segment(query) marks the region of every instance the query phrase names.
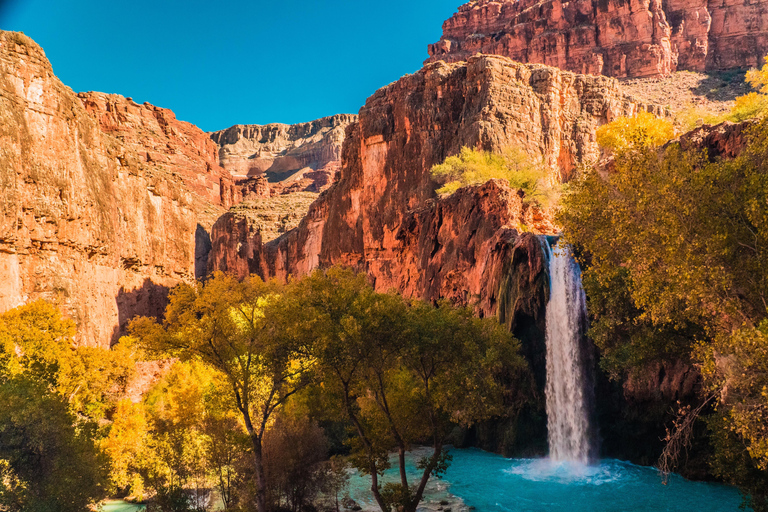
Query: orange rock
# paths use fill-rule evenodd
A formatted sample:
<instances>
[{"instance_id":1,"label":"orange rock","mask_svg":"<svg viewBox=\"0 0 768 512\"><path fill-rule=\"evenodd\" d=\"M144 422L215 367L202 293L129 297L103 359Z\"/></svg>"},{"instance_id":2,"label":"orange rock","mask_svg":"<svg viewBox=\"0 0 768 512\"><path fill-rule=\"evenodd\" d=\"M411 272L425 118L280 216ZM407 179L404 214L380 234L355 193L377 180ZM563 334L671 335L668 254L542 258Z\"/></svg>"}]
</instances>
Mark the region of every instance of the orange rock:
<instances>
[{"instance_id":1,"label":"orange rock","mask_svg":"<svg viewBox=\"0 0 768 512\"><path fill-rule=\"evenodd\" d=\"M207 229L233 199L232 177L216 163L216 147L202 130L176 119L171 112L114 95L88 93L78 96L57 79L42 49L29 38L19 33L0 32L0 245L0 312L40 297L55 301L78 325L78 343L107 346L124 333L126 322L136 314L157 316L163 313L169 287L203 274L210 245Z\"/></svg>"},{"instance_id":2,"label":"orange rock","mask_svg":"<svg viewBox=\"0 0 768 512\"><path fill-rule=\"evenodd\" d=\"M440 60L451 62L464 60L475 53L504 55L518 61L541 63L581 73L600 74L617 77L648 77L665 75L676 70L694 70L698 71L757 66L768 51L768 1L740 2L729 0L632 0L623 3L613 0L475 0L460 7L455 15L444 23L442 40L429 46L429 62Z\"/></svg>"},{"instance_id":3,"label":"orange rock","mask_svg":"<svg viewBox=\"0 0 768 512\"><path fill-rule=\"evenodd\" d=\"M460 190L449 197L437 198L429 172L432 166L459 152L463 145L497 151L512 144L542 159L552 168L552 181L568 181L579 164L598 158L599 152L594 139L597 126L619 116L651 108L622 93L614 78L583 76L540 65L516 63L499 56L472 57L467 63L435 63L374 93L360 111L357 122L348 128L342 151L342 166L337 182L314 202L297 228L269 242L241 216L228 212L213 226L210 269L233 272L242 277L254 272L266 278L304 275L321 265L345 264L366 271L378 291L396 290L407 296L433 300L444 298L463 304L475 304L483 315L496 311L500 282L509 268L513 253L528 254L524 259L541 261L540 246L527 232L553 234L556 230L546 213L524 199L523 193L498 180ZM543 265L527 265L525 271L540 275ZM532 277L524 282L542 282ZM545 304L532 298L530 303Z\"/></svg>"},{"instance_id":4,"label":"orange rock","mask_svg":"<svg viewBox=\"0 0 768 512\"><path fill-rule=\"evenodd\" d=\"M218 145L221 165L238 178L263 176L278 193L291 190L317 192L327 189L334 180L340 167L341 151L347 126L355 121L356 115L340 114L309 122L290 125L277 123L265 125L236 125L224 130L210 133L210 137Z\"/></svg>"}]
</instances>

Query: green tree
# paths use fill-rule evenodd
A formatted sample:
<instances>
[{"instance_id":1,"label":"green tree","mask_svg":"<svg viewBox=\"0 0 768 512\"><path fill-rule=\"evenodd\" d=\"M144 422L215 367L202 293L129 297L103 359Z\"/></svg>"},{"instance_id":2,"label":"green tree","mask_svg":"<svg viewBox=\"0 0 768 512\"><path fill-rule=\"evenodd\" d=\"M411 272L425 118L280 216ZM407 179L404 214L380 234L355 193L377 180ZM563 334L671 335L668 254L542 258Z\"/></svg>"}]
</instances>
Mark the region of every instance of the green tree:
<instances>
[{"instance_id":1,"label":"green tree","mask_svg":"<svg viewBox=\"0 0 768 512\"><path fill-rule=\"evenodd\" d=\"M93 442L102 435L97 423L113 405L132 369L131 354L120 350L113 352L103 349L77 347L74 342L75 324L64 317L56 307L44 301L35 301L0 315L0 455L3 478L12 484L1 492L6 506L13 510L20 507L26 510L80 510L104 497L106 488L106 461Z\"/></svg>"},{"instance_id":2,"label":"green tree","mask_svg":"<svg viewBox=\"0 0 768 512\"><path fill-rule=\"evenodd\" d=\"M259 512L266 512L266 483L263 465L262 440L275 412L279 410L291 396L306 386L313 362L302 340L292 336L291 319L282 314L278 305L282 287L275 283L265 283L255 276L239 281L233 277L218 272L206 282L193 286L182 284L172 290L163 325L157 324L153 319L143 318L132 321L130 328L132 335L151 353L188 360L198 360L220 372L227 380L231 388L234 404L239 411L252 444L253 465L256 482L256 501Z\"/></svg>"},{"instance_id":3,"label":"green tree","mask_svg":"<svg viewBox=\"0 0 768 512\"><path fill-rule=\"evenodd\" d=\"M45 385L23 374L4 379L0 387L0 504L0 509L16 512L81 512L105 497L107 468L107 460L93 444L94 426L79 424L62 396L48 392Z\"/></svg>"},{"instance_id":4,"label":"green tree","mask_svg":"<svg viewBox=\"0 0 768 512\"><path fill-rule=\"evenodd\" d=\"M325 271L317 271L296 284L292 292L302 299L303 312L302 323L312 337L329 409L348 417L356 435L352 440L353 464L372 478L371 490L381 509L386 512L394 505L413 512L421 500L429 477L443 474L451 460L443 448L447 435L456 424L466 426L499 412L503 400L500 376L505 372L523 371L525 364L517 353L518 343L494 320L477 320L470 311L443 304L436 308L420 302L411 303L396 295L375 293L363 275L355 275L352 271L334 268ZM430 442L433 450L418 464L423 474L412 486L405 471L405 456L415 442ZM398 453L399 484L382 488L377 477L389 466L388 454L391 450Z\"/></svg>"},{"instance_id":5,"label":"green tree","mask_svg":"<svg viewBox=\"0 0 768 512\"><path fill-rule=\"evenodd\" d=\"M580 247L584 269L583 279L593 321L589 332L602 352L602 364L616 377L641 370L648 362L680 358L701 367L709 394L716 399L717 415L748 450L747 457L758 471L764 468L764 443L768 434L763 427L768 421L768 408L763 395L764 324L768 292L768 151L768 122L763 121L751 132L747 149L731 161L711 161L701 152L685 152L674 144L661 153L653 148L618 154L613 171L602 176L595 171L586 174L564 199L559 220L569 241ZM719 460L745 460L740 456L718 453ZM732 468L730 480L738 485L740 468ZM735 446L732 442L716 442L717 450ZM762 482L768 484L768 472Z\"/></svg>"}]
</instances>

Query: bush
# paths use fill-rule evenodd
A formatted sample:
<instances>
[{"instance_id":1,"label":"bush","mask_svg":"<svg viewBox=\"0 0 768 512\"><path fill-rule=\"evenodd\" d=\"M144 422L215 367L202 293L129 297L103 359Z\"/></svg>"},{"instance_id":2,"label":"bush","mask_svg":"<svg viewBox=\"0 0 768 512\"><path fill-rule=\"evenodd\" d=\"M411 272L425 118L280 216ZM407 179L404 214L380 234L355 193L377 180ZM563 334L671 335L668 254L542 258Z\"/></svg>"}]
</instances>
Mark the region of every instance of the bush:
<instances>
[{"instance_id":1,"label":"bush","mask_svg":"<svg viewBox=\"0 0 768 512\"><path fill-rule=\"evenodd\" d=\"M740 122L747 119L761 117L768 109L768 95L760 93L752 92L745 95L737 97L735 101L735 105L732 110L729 119L735 122Z\"/></svg>"},{"instance_id":2,"label":"bush","mask_svg":"<svg viewBox=\"0 0 768 512\"><path fill-rule=\"evenodd\" d=\"M523 190L528 199L532 199L547 207L557 200L552 194L553 190L546 183L547 169L541 162L533 159L518 148L507 148L500 154L463 147L459 155L449 157L441 164L433 166L430 172L433 180L442 186L437 190L437 194L451 194L462 187L481 184L495 178L507 180L511 187Z\"/></svg>"},{"instance_id":3,"label":"bush","mask_svg":"<svg viewBox=\"0 0 768 512\"><path fill-rule=\"evenodd\" d=\"M665 143L674 137L675 132L673 123L666 119L659 118L649 112L640 112L636 117L620 117L598 128L596 135L598 145L616 154L628 151L634 151L651 147L657 147Z\"/></svg>"},{"instance_id":4,"label":"bush","mask_svg":"<svg viewBox=\"0 0 768 512\"><path fill-rule=\"evenodd\" d=\"M327 458L328 445L323 430L315 423L304 417L290 417L281 414L276 420L275 424L266 432L264 440L264 464L268 490L267 494L273 508L287 505L287 510L299 512L314 501L318 494L325 486L325 468L323 463Z\"/></svg>"},{"instance_id":5,"label":"bush","mask_svg":"<svg viewBox=\"0 0 768 512\"><path fill-rule=\"evenodd\" d=\"M760 69L752 69L747 72L745 79L758 92L751 92L745 95L737 97L728 119L735 122L740 122L752 118L758 118L764 116L768 109L768 57L765 58L766 64Z\"/></svg>"}]
</instances>

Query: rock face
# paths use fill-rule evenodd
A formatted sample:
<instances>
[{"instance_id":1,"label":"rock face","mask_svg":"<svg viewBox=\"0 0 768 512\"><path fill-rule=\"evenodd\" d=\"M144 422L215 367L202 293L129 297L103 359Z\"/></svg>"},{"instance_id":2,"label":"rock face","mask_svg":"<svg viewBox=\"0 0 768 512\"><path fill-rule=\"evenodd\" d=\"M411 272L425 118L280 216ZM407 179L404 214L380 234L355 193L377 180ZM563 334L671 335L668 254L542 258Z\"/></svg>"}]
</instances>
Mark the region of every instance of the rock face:
<instances>
[{"instance_id":1,"label":"rock face","mask_svg":"<svg viewBox=\"0 0 768 512\"><path fill-rule=\"evenodd\" d=\"M236 125L224 130L210 133L210 138L218 145L219 159L222 166L242 181L249 177L266 177L272 189L279 192L288 187L301 191L319 192L329 187L340 167L341 151L346 127L357 119L355 115L340 114L301 124Z\"/></svg>"},{"instance_id":2,"label":"rock face","mask_svg":"<svg viewBox=\"0 0 768 512\"><path fill-rule=\"evenodd\" d=\"M194 209L202 215L202 223L208 230L217 217L215 211L210 210L209 205L217 205L227 208L241 201L241 192L232 175L218 164L218 148L208 135L193 124L178 120L171 110L145 103L141 105L119 95L94 92L77 94L88 113L97 120L102 131L112 136L138 156L139 164L172 176L176 176L192 194L191 199L197 203Z\"/></svg>"},{"instance_id":3,"label":"rock face","mask_svg":"<svg viewBox=\"0 0 768 512\"><path fill-rule=\"evenodd\" d=\"M157 315L164 309L168 288L182 281L190 281L204 272L210 241L205 228L232 201L231 176L217 165L214 146L201 130L175 119L171 112L148 105L138 105L121 97L93 93L77 96L57 79L42 49L24 35L0 31L0 230L0 311L40 297L55 301L78 323L79 343L93 345L109 345L122 333L126 323L134 314Z\"/></svg>"},{"instance_id":4,"label":"rock face","mask_svg":"<svg viewBox=\"0 0 768 512\"><path fill-rule=\"evenodd\" d=\"M747 120L739 123L735 123L727 121L714 126L704 125L682 135L674 142L678 141L683 149L703 149L707 151L707 156L713 161L718 158L732 159L739 155L746 147L748 140L748 131L756 124L754 120Z\"/></svg>"},{"instance_id":5,"label":"rock face","mask_svg":"<svg viewBox=\"0 0 768 512\"><path fill-rule=\"evenodd\" d=\"M321 265L343 264L367 271L378 291L394 289L408 296L432 300L443 297L464 304L476 304L481 315L496 311L500 282L516 246L524 254L542 250L522 232L549 233L555 229L536 205L527 203L522 193L497 180L460 190L448 198L437 198L428 170L465 146L496 150L513 144L546 161L553 169L553 180L568 180L579 163L598 157L598 149L594 141L596 127L617 116L633 114L647 107L620 93L615 79L578 75L539 65L524 65L496 55L471 58L467 63L435 63L376 92L360 111L358 122L349 126L343 148L339 180L314 203L298 228L266 244L261 234L231 214L224 215L213 227L210 269L234 271L242 276L255 272L264 277L302 275ZM540 269L541 264L525 267Z\"/></svg>"},{"instance_id":6,"label":"rock face","mask_svg":"<svg viewBox=\"0 0 768 512\"><path fill-rule=\"evenodd\" d=\"M759 65L768 50L768 0L741 2L726 0L570 0L474 0L460 7L457 13L444 23L442 40L429 46L429 62L440 60L451 62L460 61L476 53L504 55L517 61L541 63L581 73L600 74L617 77L641 77L662 76L676 70L715 70Z\"/></svg>"}]
</instances>

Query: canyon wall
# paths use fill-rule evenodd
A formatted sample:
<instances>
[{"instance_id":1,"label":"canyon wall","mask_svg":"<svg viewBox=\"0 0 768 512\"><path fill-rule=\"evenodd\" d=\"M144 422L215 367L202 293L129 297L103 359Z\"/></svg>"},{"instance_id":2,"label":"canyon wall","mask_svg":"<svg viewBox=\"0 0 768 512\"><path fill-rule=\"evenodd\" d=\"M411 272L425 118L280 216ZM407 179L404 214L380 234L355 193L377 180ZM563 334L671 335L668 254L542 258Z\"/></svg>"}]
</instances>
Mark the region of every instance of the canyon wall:
<instances>
[{"instance_id":1,"label":"canyon wall","mask_svg":"<svg viewBox=\"0 0 768 512\"><path fill-rule=\"evenodd\" d=\"M542 65L520 64L499 56L471 57L467 63L435 63L376 92L360 111L358 121L347 128L339 179L312 206L297 228L266 244L259 228L229 212L213 225L210 269L281 278L304 275L319 266L343 264L367 271L377 290L395 290L407 296L431 300L446 298L462 304L475 304L482 315L496 311L500 282L508 272L512 254L517 252L516 263L540 260L539 246L523 233L552 233L555 229L545 214L519 191L498 180L460 190L449 197L437 198L429 173L430 167L459 152L463 145L497 151L512 144L545 161L552 170L552 181L567 181L580 163L596 159L595 127L618 116L635 114L640 109L654 109L623 94L613 78L578 75ZM542 265L526 265L536 269L539 275Z\"/></svg>"},{"instance_id":2,"label":"canyon wall","mask_svg":"<svg viewBox=\"0 0 768 512\"><path fill-rule=\"evenodd\" d=\"M270 188L279 193L286 190L317 192L324 190L333 182L340 167L341 151L346 127L355 121L358 116L346 114L340 114L301 124L236 125L224 130L210 133L210 137L218 146L220 164L243 182L246 177L264 177L270 184Z\"/></svg>"},{"instance_id":3,"label":"canyon wall","mask_svg":"<svg viewBox=\"0 0 768 512\"><path fill-rule=\"evenodd\" d=\"M504 55L517 61L541 63L581 73L600 74L617 77L652 77L665 75L676 70L691 70L700 71L759 66L768 51L768 1L698 0L623 0L475 0L459 7L457 13L444 23L441 40L429 46L429 62L440 60L451 62L461 61L476 53Z\"/></svg>"},{"instance_id":4,"label":"canyon wall","mask_svg":"<svg viewBox=\"0 0 768 512\"><path fill-rule=\"evenodd\" d=\"M127 321L136 314L159 315L164 309L168 288L182 281L189 281L204 273L210 241L206 230L233 200L232 178L215 160L216 147L201 130L175 119L171 112L117 96L92 93L77 96L57 79L42 49L29 38L17 33L0 31L0 312L40 297L54 301L78 324L78 343L107 346L123 333Z\"/></svg>"}]
</instances>

